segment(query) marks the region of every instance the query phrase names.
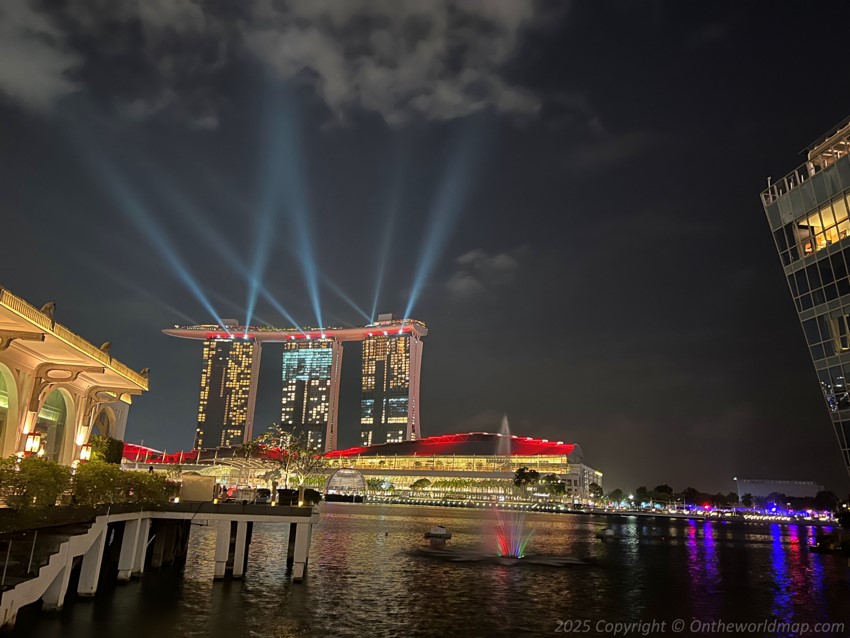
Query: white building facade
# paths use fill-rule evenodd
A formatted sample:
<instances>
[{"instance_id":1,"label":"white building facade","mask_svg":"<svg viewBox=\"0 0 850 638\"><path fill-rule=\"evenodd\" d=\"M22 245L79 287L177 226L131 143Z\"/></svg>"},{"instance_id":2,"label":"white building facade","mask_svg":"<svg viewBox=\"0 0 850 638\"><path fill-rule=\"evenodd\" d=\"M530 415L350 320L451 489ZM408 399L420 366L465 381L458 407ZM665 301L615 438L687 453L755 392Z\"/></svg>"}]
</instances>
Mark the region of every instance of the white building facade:
<instances>
[{"instance_id":1,"label":"white building facade","mask_svg":"<svg viewBox=\"0 0 850 638\"><path fill-rule=\"evenodd\" d=\"M0 286L0 454L5 457L15 454L35 455L64 464L75 461L93 433L123 439L132 398L148 390L147 370L138 373L112 357L108 342L98 348L54 320L52 303L38 309Z\"/></svg>"}]
</instances>

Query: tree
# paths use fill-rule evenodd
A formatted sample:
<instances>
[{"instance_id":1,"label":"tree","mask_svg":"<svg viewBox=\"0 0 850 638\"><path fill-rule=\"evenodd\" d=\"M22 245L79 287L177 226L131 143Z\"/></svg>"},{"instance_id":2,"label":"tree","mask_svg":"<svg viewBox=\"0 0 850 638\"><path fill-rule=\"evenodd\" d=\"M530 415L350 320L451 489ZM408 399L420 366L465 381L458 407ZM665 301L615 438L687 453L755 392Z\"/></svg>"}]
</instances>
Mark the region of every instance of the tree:
<instances>
[{"instance_id":1,"label":"tree","mask_svg":"<svg viewBox=\"0 0 850 638\"><path fill-rule=\"evenodd\" d=\"M672 498L674 492L673 491L672 487L666 484L662 484L655 487L654 492L661 494L665 494Z\"/></svg>"},{"instance_id":2,"label":"tree","mask_svg":"<svg viewBox=\"0 0 850 638\"><path fill-rule=\"evenodd\" d=\"M822 511L833 510L838 506L838 497L833 493L829 491L819 491L815 496L814 500L815 508Z\"/></svg>"},{"instance_id":3,"label":"tree","mask_svg":"<svg viewBox=\"0 0 850 638\"><path fill-rule=\"evenodd\" d=\"M108 436L92 435L89 441L91 448L93 460L101 460L108 463L119 464L122 462L124 445L123 441Z\"/></svg>"},{"instance_id":4,"label":"tree","mask_svg":"<svg viewBox=\"0 0 850 638\"><path fill-rule=\"evenodd\" d=\"M548 491L550 496L560 496L566 493L566 485L556 474L550 473L539 479L539 484L544 487Z\"/></svg>"},{"instance_id":5,"label":"tree","mask_svg":"<svg viewBox=\"0 0 850 638\"><path fill-rule=\"evenodd\" d=\"M12 457L0 461L0 496L8 507L19 510L54 506L58 498L69 487L71 476L70 468L59 464L34 457L19 459Z\"/></svg>"},{"instance_id":6,"label":"tree","mask_svg":"<svg viewBox=\"0 0 850 638\"><path fill-rule=\"evenodd\" d=\"M754 504L753 496L749 493L745 493L741 498L741 503L744 507L748 508L752 508Z\"/></svg>"},{"instance_id":7,"label":"tree","mask_svg":"<svg viewBox=\"0 0 850 638\"><path fill-rule=\"evenodd\" d=\"M649 500L649 494L648 489L644 486L639 486L635 491L634 495L637 501L641 502L645 502Z\"/></svg>"},{"instance_id":8,"label":"tree","mask_svg":"<svg viewBox=\"0 0 850 638\"><path fill-rule=\"evenodd\" d=\"M701 492L692 487L687 487L682 493L682 497L685 502L694 505L701 504L705 500Z\"/></svg>"},{"instance_id":9,"label":"tree","mask_svg":"<svg viewBox=\"0 0 850 638\"><path fill-rule=\"evenodd\" d=\"M556 496L563 496L566 492L566 483L563 481L559 481L550 486L551 493Z\"/></svg>"},{"instance_id":10,"label":"tree","mask_svg":"<svg viewBox=\"0 0 850 638\"><path fill-rule=\"evenodd\" d=\"M431 481L426 478L420 478L412 483L410 486L411 489L414 490L422 489L431 486Z\"/></svg>"},{"instance_id":11,"label":"tree","mask_svg":"<svg viewBox=\"0 0 850 638\"><path fill-rule=\"evenodd\" d=\"M611 502L620 503L624 499L625 493L620 489L618 488L613 490L609 493L608 498Z\"/></svg>"},{"instance_id":12,"label":"tree","mask_svg":"<svg viewBox=\"0 0 850 638\"><path fill-rule=\"evenodd\" d=\"M602 488L597 483L593 482L588 486L589 493L592 499L598 499L602 497L604 493Z\"/></svg>"},{"instance_id":13,"label":"tree","mask_svg":"<svg viewBox=\"0 0 850 638\"><path fill-rule=\"evenodd\" d=\"M540 478L539 472L535 470L531 470L527 467L523 467L516 470L513 481L515 486L527 488L535 485L539 482Z\"/></svg>"},{"instance_id":14,"label":"tree","mask_svg":"<svg viewBox=\"0 0 850 638\"><path fill-rule=\"evenodd\" d=\"M265 478L274 482L283 481L285 489L289 489L290 477L294 477L300 485L327 465L326 459L309 447L305 437L289 433L281 425L273 423L268 430L255 439L239 447L236 453L244 458L257 460L265 470Z\"/></svg>"},{"instance_id":15,"label":"tree","mask_svg":"<svg viewBox=\"0 0 850 638\"><path fill-rule=\"evenodd\" d=\"M788 503L788 498L785 494L776 492L772 492L767 496L765 500L769 507L775 506L779 509L785 508L787 501Z\"/></svg>"}]
</instances>

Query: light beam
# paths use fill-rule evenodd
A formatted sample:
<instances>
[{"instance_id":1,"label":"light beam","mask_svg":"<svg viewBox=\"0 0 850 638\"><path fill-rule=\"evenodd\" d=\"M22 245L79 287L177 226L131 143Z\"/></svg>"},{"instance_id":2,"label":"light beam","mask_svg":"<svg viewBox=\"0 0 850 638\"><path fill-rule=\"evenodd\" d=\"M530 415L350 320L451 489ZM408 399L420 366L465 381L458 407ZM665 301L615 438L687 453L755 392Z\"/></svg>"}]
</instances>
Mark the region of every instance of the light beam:
<instances>
[{"instance_id":1,"label":"light beam","mask_svg":"<svg viewBox=\"0 0 850 638\"><path fill-rule=\"evenodd\" d=\"M449 235L461 209L469 189L474 161L480 150L476 148L480 134L480 123L469 123L469 127L456 140L456 146L447 167L446 173L432 205L424 235L424 241L421 247L418 265L411 288L409 300L404 314L405 319L411 317L413 309L427 282L448 240Z\"/></svg>"}]
</instances>

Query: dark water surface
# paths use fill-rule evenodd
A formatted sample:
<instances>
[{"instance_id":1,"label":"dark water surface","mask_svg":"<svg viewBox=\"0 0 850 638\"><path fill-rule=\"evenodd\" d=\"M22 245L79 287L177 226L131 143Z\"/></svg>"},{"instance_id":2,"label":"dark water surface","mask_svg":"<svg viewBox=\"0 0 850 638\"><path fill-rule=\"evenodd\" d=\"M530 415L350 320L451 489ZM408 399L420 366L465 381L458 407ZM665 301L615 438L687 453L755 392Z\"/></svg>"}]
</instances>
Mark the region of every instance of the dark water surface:
<instances>
[{"instance_id":1,"label":"dark water surface","mask_svg":"<svg viewBox=\"0 0 850 638\"><path fill-rule=\"evenodd\" d=\"M810 555L804 547L815 532L811 527L543 514L528 515L526 525L534 531L528 551L592 559L595 564L564 567L447 562L412 552L425 544L421 534L435 524L445 524L454 535L450 547L473 547L484 541L495 550L490 513L479 510L325 503L314 535L305 583L293 584L287 579L284 557L288 525L255 525L247 574L243 581L213 582L214 528L195 526L185 573L153 572L141 580L99 593L95 600L70 603L60 614L22 614L13 636L69 638L171 637L480 636L550 635L557 632L591 636L612 635L616 623L666 621L666 626L635 626L619 635L714 635L692 630L696 621L809 623L809 631L770 628L715 632L721 635L850 635L850 574L845 557ZM616 543L601 543L593 535L607 525L624 537ZM816 622L844 623L844 630L814 633ZM674 633L671 622L682 619L684 630Z\"/></svg>"}]
</instances>

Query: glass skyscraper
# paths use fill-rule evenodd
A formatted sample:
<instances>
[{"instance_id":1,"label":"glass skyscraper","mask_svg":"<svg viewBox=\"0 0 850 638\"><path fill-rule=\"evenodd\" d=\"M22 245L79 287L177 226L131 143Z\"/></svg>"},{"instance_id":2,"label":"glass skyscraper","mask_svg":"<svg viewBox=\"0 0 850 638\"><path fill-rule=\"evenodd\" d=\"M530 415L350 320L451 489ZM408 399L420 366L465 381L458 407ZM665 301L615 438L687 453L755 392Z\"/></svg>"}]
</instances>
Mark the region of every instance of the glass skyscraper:
<instances>
[{"instance_id":1,"label":"glass skyscraper","mask_svg":"<svg viewBox=\"0 0 850 638\"><path fill-rule=\"evenodd\" d=\"M194 445L195 449L223 446L237 446L251 439L252 434L257 380L259 371L260 345L252 339L224 338L211 338L204 341L198 420Z\"/></svg>"},{"instance_id":2,"label":"glass skyscraper","mask_svg":"<svg viewBox=\"0 0 850 638\"><path fill-rule=\"evenodd\" d=\"M806 162L763 192L762 201L810 352L827 409L836 433L845 464L850 472L850 401L846 379L850 373L850 263L850 153L850 120L846 120L810 147Z\"/></svg>"},{"instance_id":3,"label":"glass skyscraper","mask_svg":"<svg viewBox=\"0 0 850 638\"><path fill-rule=\"evenodd\" d=\"M419 397L419 384L422 350L422 343L417 332L399 330L396 324L393 329L381 330L383 325L380 320L372 326L378 329L366 337L363 342L361 389L361 445L398 442L420 438ZM392 320L388 318L386 328Z\"/></svg>"},{"instance_id":4,"label":"glass skyscraper","mask_svg":"<svg viewBox=\"0 0 850 638\"><path fill-rule=\"evenodd\" d=\"M282 394L281 423L285 430L304 439L310 448L318 452L327 452L336 449L338 410L339 380L342 352L340 341L328 339L289 341L284 344L282 363Z\"/></svg>"}]
</instances>

